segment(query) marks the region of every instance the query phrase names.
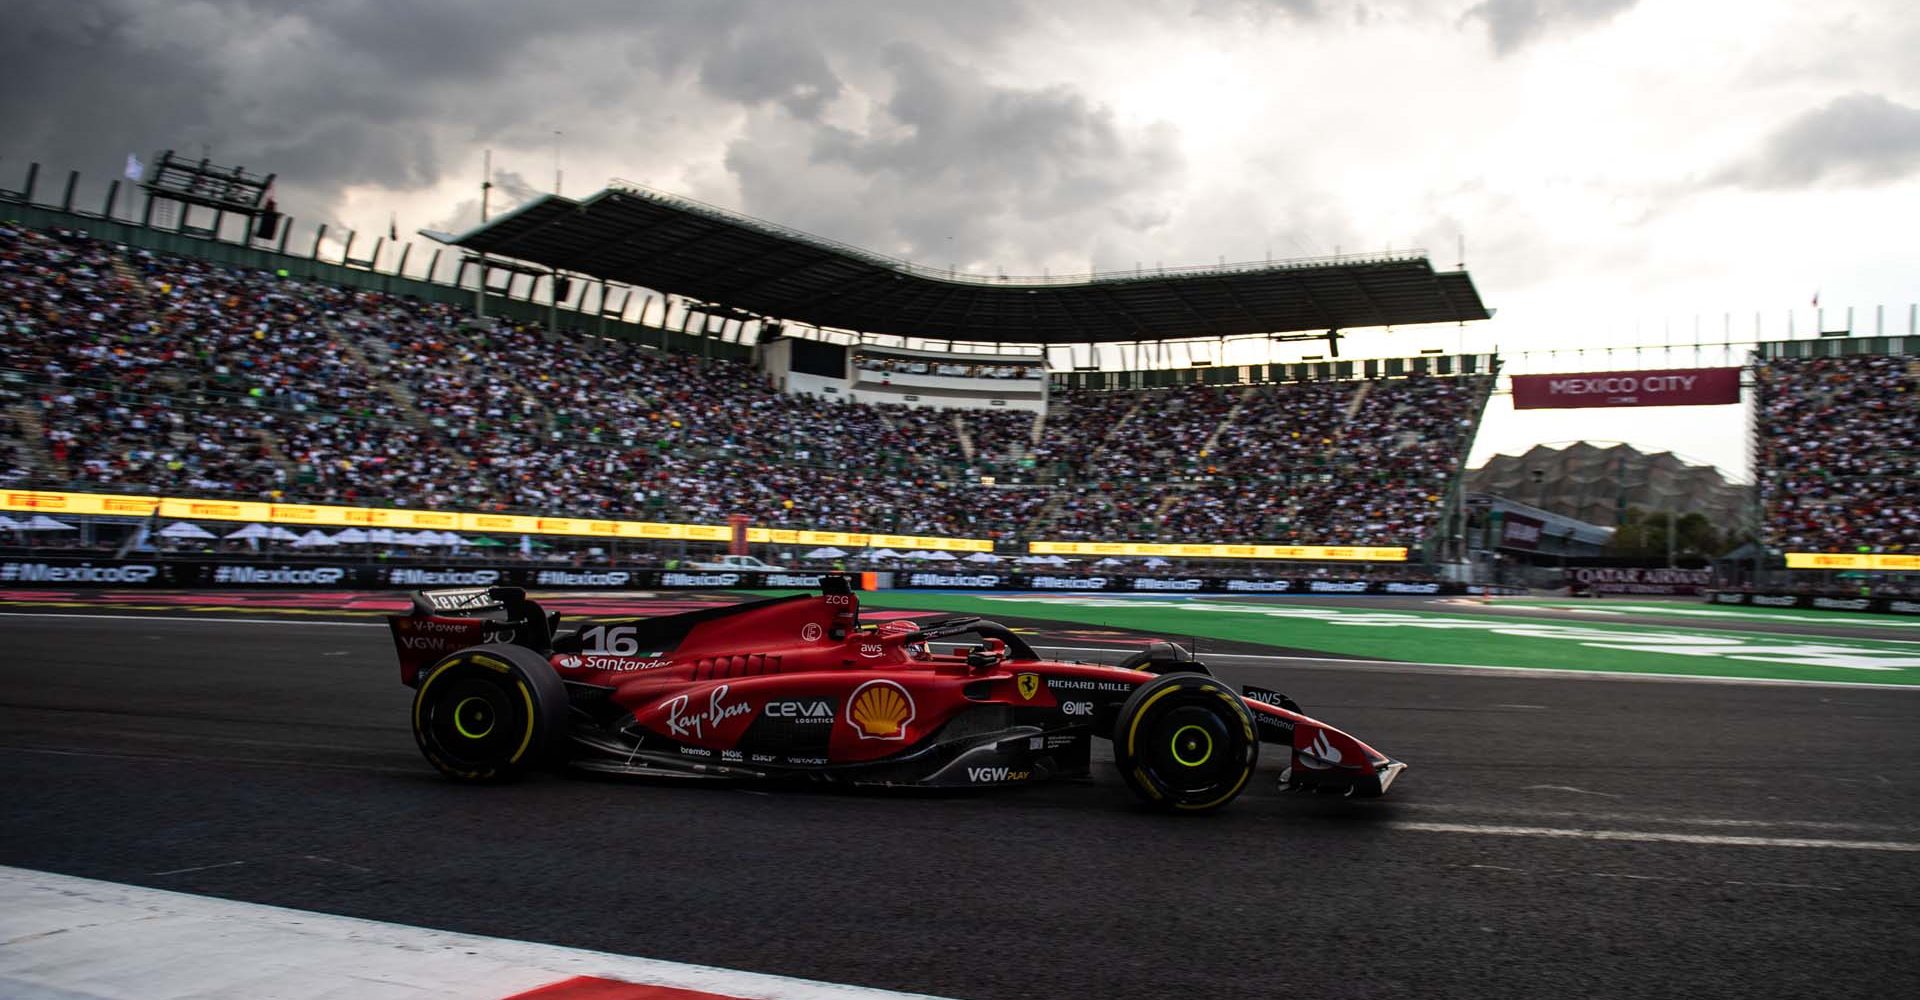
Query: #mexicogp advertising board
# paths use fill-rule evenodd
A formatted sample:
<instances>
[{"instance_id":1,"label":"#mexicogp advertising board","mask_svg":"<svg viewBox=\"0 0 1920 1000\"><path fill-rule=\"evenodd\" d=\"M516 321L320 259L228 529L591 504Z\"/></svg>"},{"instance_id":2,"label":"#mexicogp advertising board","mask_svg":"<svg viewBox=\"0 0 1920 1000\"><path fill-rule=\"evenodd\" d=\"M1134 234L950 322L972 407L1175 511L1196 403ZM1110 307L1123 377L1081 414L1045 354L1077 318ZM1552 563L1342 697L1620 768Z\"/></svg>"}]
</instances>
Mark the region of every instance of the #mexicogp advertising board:
<instances>
[{"instance_id":1,"label":"#mexicogp advertising board","mask_svg":"<svg viewBox=\"0 0 1920 1000\"><path fill-rule=\"evenodd\" d=\"M147 588L240 590L260 588L301 588L319 590L382 589L423 589L498 585L565 590L817 589L826 573L802 571L754 572L525 565L365 564L227 559L89 559L73 555L0 559L0 586ZM916 589L1085 592L1268 594L1383 594L1422 595L1466 593L1460 584L1428 581L1376 581L1316 578L1182 577L980 572L970 570L932 570L891 573L894 588Z\"/></svg>"},{"instance_id":2,"label":"#mexicogp advertising board","mask_svg":"<svg viewBox=\"0 0 1920 1000\"><path fill-rule=\"evenodd\" d=\"M1514 409L1738 404L1740 397L1740 367L1526 375L1512 376Z\"/></svg>"}]
</instances>

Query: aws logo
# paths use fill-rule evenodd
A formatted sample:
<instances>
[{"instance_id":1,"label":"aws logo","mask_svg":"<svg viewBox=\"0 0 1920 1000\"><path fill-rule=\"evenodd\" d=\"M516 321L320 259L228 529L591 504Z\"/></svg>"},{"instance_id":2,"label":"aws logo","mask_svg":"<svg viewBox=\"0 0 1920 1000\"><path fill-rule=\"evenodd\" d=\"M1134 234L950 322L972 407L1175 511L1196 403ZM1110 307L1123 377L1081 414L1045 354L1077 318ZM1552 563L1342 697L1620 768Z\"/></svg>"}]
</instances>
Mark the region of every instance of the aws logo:
<instances>
[{"instance_id":1,"label":"aws logo","mask_svg":"<svg viewBox=\"0 0 1920 1000\"><path fill-rule=\"evenodd\" d=\"M912 696L900 685L890 680L871 680L857 687L849 698L846 717L860 739L905 740L907 726L915 719L916 709Z\"/></svg>"}]
</instances>

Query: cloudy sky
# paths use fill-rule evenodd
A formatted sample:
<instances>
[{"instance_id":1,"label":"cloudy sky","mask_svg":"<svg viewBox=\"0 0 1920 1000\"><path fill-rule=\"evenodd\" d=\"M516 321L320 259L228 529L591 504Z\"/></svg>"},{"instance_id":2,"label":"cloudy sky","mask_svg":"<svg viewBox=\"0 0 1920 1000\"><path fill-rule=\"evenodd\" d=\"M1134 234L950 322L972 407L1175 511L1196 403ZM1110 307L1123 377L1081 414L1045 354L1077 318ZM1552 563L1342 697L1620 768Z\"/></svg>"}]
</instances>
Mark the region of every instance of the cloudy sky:
<instances>
[{"instance_id":1,"label":"cloudy sky","mask_svg":"<svg viewBox=\"0 0 1920 1000\"><path fill-rule=\"evenodd\" d=\"M1442 267L1464 258L1497 319L1467 328L1416 328L1354 338L1348 356L1498 347L1518 371L1654 366L1649 352L1600 355L1597 345L1682 343L1738 337L1812 332L1816 291L1831 329L1855 305L1855 329L1870 332L1878 305L1901 334L1920 289L1920 7L1907 0L1293 0L854 2L571 0L12 0L0 42L0 184L14 186L27 160L110 179L130 152L174 148L278 173L281 205L299 218L369 231L457 228L474 221L482 150L492 148L501 200L553 189L556 147L567 194L583 195L621 177L922 263L1021 275L1426 247ZM1543 441L1624 440L1745 472L1744 417L1736 408L1516 414L1495 400L1474 459Z\"/></svg>"}]
</instances>

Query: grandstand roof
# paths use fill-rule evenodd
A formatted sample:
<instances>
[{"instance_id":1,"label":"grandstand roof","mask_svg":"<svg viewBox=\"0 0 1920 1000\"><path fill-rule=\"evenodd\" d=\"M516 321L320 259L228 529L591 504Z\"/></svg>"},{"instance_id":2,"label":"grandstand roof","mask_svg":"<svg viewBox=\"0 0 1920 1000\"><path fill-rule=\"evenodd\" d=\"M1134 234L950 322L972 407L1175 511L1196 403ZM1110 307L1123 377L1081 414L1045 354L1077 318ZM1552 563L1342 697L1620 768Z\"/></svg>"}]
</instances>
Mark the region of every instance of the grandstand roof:
<instances>
[{"instance_id":1,"label":"grandstand roof","mask_svg":"<svg viewBox=\"0 0 1920 1000\"><path fill-rule=\"evenodd\" d=\"M1021 343L1086 343L1287 333L1486 319L1490 315L1466 271L1437 272L1423 255L1337 258L1061 277L986 277L936 270L631 185L617 185L581 201L547 195L452 240L468 249L815 326L938 340Z\"/></svg>"}]
</instances>

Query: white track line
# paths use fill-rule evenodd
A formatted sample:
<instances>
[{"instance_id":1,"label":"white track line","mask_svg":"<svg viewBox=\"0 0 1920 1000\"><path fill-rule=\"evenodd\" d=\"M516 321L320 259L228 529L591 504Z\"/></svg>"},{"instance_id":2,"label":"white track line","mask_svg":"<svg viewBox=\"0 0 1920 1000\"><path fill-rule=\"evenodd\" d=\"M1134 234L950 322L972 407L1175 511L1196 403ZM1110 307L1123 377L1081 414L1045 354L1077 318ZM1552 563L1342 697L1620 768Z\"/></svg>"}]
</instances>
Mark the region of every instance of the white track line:
<instances>
[{"instance_id":1,"label":"white track line","mask_svg":"<svg viewBox=\"0 0 1920 1000\"><path fill-rule=\"evenodd\" d=\"M1388 821L1377 825L1384 828L1411 832L1619 842L1668 843L1709 846L1820 849L1920 853L1920 843L1864 840L1845 840L1678 833L1629 830L1601 830L1523 826L1463 824L1407 821Z\"/></svg>"},{"instance_id":2,"label":"white track line","mask_svg":"<svg viewBox=\"0 0 1920 1000\"><path fill-rule=\"evenodd\" d=\"M453 997L492 1000L580 975L761 1000L898 1000L910 994L435 930L171 892L0 866L0 996L36 1000L164 1000L189 997L389 1000Z\"/></svg>"},{"instance_id":3,"label":"white track line","mask_svg":"<svg viewBox=\"0 0 1920 1000\"><path fill-rule=\"evenodd\" d=\"M1414 668L1400 672L1473 674L1491 672L1512 676L1547 679L1578 678L1598 680L1751 685L1764 686L1808 686L1859 689L1920 691L1920 685L1777 678L1751 678L1705 675L1623 672L1561 668L1518 667L1478 664L1456 664L1352 658L1203 652L1195 655L1203 661L1248 661L1251 666L1277 666L1287 663L1309 664L1317 668L1336 669L1348 666L1364 666L1372 668ZM1035 651L1068 652L1131 653L1136 650L1120 647L1034 646Z\"/></svg>"}]
</instances>

